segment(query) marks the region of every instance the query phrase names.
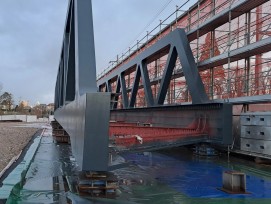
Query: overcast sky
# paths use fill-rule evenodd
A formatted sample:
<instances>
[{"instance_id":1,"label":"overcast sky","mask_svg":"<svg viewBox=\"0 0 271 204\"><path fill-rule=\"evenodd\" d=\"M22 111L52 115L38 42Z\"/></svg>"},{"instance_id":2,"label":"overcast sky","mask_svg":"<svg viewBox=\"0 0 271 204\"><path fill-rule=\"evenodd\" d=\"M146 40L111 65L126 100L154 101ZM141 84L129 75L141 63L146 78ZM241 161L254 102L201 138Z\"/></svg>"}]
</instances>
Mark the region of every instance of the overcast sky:
<instances>
[{"instance_id":1,"label":"overcast sky","mask_svg":"<svg viewBox=\"0 0 271 204\"><path fill-rule=\"evenodd\" d=\"M27 100L33 105L38 101L41 103L49 103L54 101L54 89L59 60L60 52L68 2L68 0L0 0L0 82L3 87L2 92L6 91L12 93L16 102L20 100ZM92 0L93 6L93 11L96 53L97 73L98 73L108 66L108 62L116 58L117 54L120 54L134 42L141 32L141 37L158 24L160 19L164 19L176 9L176 5L181 5L187 0ZM188 9L196 0L191 0L183 9ZM159 16L153 20L155 16L159 13L166 4L167 6ZM148 28L144 29L150 22L152 22Z\"/></svg>"}]
</instances>

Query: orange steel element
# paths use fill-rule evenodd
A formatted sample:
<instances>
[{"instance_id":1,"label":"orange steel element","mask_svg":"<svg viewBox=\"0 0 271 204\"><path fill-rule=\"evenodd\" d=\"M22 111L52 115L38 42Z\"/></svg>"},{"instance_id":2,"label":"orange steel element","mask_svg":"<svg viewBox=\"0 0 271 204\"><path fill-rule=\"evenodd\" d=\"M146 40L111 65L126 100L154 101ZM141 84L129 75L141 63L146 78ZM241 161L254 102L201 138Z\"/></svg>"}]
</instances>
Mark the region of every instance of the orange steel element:
<instances>
[{"instance_id":1,"label":"orange steel element","mask_svg":"<svg viewBox=\"0 0 271 204\"><path fill-rule=\"evenodd\" d=\"M271 1L269 1L247 12L241 11L246 8L241 8L237 11L228 14L226 23L222 18L223 23L220 25L218 19L218 26L213 28L206 33L204 29L188 36L193 54L197 63L201 63L211 59L244 47L250 44L258 42L271 36ZM210 99L222 99L267 94L271 94L271 51L267 52L260 52L251 57L228 58L226 63L217 66L205 68L201 67L199 71L207 93ZM188 33L204 23L207 20L217 15L234 4L240 2L239 0L203 0L198 2L169 25L161 29L156 35L152 33L149 38L148 41L141 42L134 48L129 50L124 57L120 57L119 63L111 70L105 73L101 78L107 75L132 59L147 48L154 44L160 39L176 28L185 28ZM180 73L182 73L182 67L177 59L168 90L167 96L165 100L165 104L178 104L192 101L188 91L185 79ZM159 89L160 83L159 79L162 77L168 54L164 52L157 58L149 62L147 66L149 77L151 82L157 80L151 84L152 93L155 98ZM130 98L131 88L133 84L135 73L135 69L125 71L125 79L127 90L128 98ZM138 91L135 107L146 107L144 88L141 83ZM111 79L111 86L115 88L117 79ZM122 107L121 97L118 97L118 108ZM251 0L248 4L255 4L259 1ZM230 18L230 15L237 16L237 12L239 17ZM99 90L103 91L102 86Z\"/></svg>"},{"instance_id":2,"label":"orange steel element","mask_svg":"<svg viewBox=\"0 0 271 204\"><path fill-rule=\"evenodd\" d=\"M256 30L259 32L256 32L256 41L257 41L261 40L262 36L262 32L261 34L263 24L262 17L262 6L258 6L256 10ZM262 55L260 54L258 55L256 55L255 64L255 86L257 87L259 87L260 83L259 84L260 79L260 75L262 71ZM260 95L259 94L261 90L258 88L256 90L256 95Z\"/></svg>"},{"instance_id":3,"label":"orange steel element","mask_svg":"<svg viewBox=\"0 0 271 204\"><path fill-rule=\"evenodd\" d=\"M223 98L221 95L222 91L221 86L214 86L214 81L216 81L216 84L224 80L225 80L225 72L223 68L223 66L220 66L216 67L216 75L212 77L213 71L212 69L205 70L200 72L200 75L204 84L205 84L205 91L210 95L212 100L214 94L220 96L217 98ZM204 44L201 46L201 50L200 51L201 55L199 61L203 61L212 57L217 56L221 54L218 45L214 32L208 32L206 36Z\"/></svg>"},{"instance_id":4,"label":"orange steel element","mask_svg":"<svg viewBox=\"0 0 271 204\"><path fill-rule=\"evenodd\" d=\"M158 143L171 143L178 142L184 139L191 139L196 138L200 136L205 136L208 134L208 130L207 119L199 119L197 123L193 123L186 128L159 127L152 127L151 124L128 123L122 122L111 122L109 130L109 136L114 145L127 148L132 147L148 146L155 145Z\"/></svg>"}]
</instances>

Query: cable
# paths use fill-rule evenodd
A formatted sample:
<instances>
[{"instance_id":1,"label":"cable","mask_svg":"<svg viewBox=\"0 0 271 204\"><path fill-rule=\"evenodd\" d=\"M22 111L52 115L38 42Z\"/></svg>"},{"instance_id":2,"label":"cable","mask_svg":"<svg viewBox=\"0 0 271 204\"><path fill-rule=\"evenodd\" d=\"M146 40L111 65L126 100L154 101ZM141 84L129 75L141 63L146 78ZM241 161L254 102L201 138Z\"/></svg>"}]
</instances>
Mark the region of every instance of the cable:
<instances>
[{"instance_id":1,"label":"cable","mask_svg":"<svg viewBox=\"0 0 271 204\"><path fill-rule=\"evenodd\" d=\"M136 36L133 41L132 40L130 44L129 42L129 45L136 41L147 28L153 23L156 19L166 8L173 0L168 0L168 2L162 6L162 7L159 11L158 9L158 13L151 19L149 23L147 23L147 24Z\"/></svg>"},{"instance_id":2,"label":"cable","mask_svg":"<svg viewBox=\"0 0 271 204\"><path fill-rule=\"evenodd\" d=\"M123 51L124 53L127 48L128 47L134 43L142 34L154 21L166 8L173 0L168 0L163 6L151 20L138 34L130 44L129 42L129 46L127 46L125 50ZM181 11L180 9L184 6L189 2L192 0L186 0L178 9L178 10L177 10L170 15L166 20L170 18L175 12L180 11ZM110 69L110 65L106 68L108 69L103 70L98 76L99 79L103 74L103 72L104 72L108 71L112 69L112 66ZM155 30L155 28L154 28L151 32ZM113 64L112 65L113 67Z\"/></svg>"}]
</instances>

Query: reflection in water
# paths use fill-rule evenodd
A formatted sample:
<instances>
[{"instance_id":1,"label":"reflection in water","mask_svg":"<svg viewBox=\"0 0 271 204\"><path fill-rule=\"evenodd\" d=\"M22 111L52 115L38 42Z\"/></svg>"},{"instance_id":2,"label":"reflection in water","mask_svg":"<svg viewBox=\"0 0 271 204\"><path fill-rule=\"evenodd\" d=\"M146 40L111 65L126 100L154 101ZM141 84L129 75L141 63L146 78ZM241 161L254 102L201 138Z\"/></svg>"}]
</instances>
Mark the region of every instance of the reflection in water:
<instances>
[{"instance_id":1,"label":"reflection in water","mask_svg":"<svg viewBox=\"0 0 271 204\"><path fill-rule=\"evenodd\" d=\"M69 145L56 145L53 141L48 131L45 137L43 137L39 148L26 176L24 186L18 185L14 188L13 193L8 202L13 203L65 203L68 199L72 203L202 203L226 203L271 203L271 168L267 166L260 166L256 164L233 158L228 163L227 158L221 157L216 157L208 158L195 156L189 151L183 148L178 148L156 152L113 154L111 165L127 162L123 167L112 171L117 176L119 183L119 187L116 199L80 198L74 185L76 181L78 173L78 167L72 157ZM242 171L247 174L247 190L252 193L249 195L229 195L216 189L222 186L222 172L229 169Z\"/></svg>"}]
</instances>

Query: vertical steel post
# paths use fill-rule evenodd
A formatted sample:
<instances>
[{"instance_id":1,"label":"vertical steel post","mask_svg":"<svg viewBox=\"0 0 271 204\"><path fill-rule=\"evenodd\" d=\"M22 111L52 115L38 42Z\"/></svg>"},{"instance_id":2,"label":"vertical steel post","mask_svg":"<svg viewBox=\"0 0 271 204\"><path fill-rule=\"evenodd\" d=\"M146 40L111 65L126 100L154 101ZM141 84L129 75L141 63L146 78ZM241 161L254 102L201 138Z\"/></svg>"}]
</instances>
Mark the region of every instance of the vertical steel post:
<instances>
[{"instance_id":1,"label":"vertical steel post","mask_svg":"<svg viewBox=\"0 0 271 204\"><path fill-rule=\"evenodd\" d=\"M63 50L63 61L64 59L63 68L64 68L63 71L64 78L63 85L63 105L67 104L66 103L66 99L67 85L68 69L68 64L69 48L69 41L70 41L69 37L69 33L65 33L64 35Z\"/></svg>"},{"instance_id":2,"label":"vertical steel post","mask_svg":"<svg viewBox=\"0 0 271 204\"><path fill-rule=\"evenodd\" d=\"M74 0L74 6L75 28L75 57L76 75L76 79L78 83L76 85L76 96L80 96L86 93L93 93L97 92L96 75L96 66L94 44L94 37L92 15L92 5L91 0Z\"/></svg>"},{"instance_id":3,"label":"vertical steel post","mask_svg":"<svg viewBox=\"0 0 271 204\"><path fill-rule=\"evenodd\" d=\"M199 29L197 29L197 62L196 62L198 66L199 60ZM197 9L197 27L199 27L200 13L200 1L198 0Z\"/></svg>"},{"instance_id":4,"label":"vertical steel post","mask_svg":"<svg viewBox=\"0 0 271 204\"><path fill-rule=\"evenodd\" d=\"M62 50L58 76L58 90L56 96L59 102L59 107L55 112L55 118L70 136L71 140L72 152L76 160L80 170L87 171L106 171L108 167L108 134L109 126L110 104L110 93L97 93L96 72L94 37L92 17L92 5L91 0L71 0L68 12ZM63 104L64 95L63 97L64 79L64 75L67 75L67 82L66 86L70 85L70 88L76 88L69 93L72 99L75 92L75 99L67 104ZM68 67L68 72L64 72ZM70 33L68 30L70 25Z\"/></svg>"},{"instance_id":5,"label":"vertical steel post","mask_svg":"<svg viewBox=\"0 0 271 204\"><path fill-rule=\"evenodd\" d=\"M74 13L72 9L71 12L70 20L69 41L68 56L68 60L67 69L68 67L66 82L66 96L65 100L67 104L68 103L74 100L76 91L75 90L75 37L74 18Z\"/></svg>"},{"instance_id":6,"label":"vertical steel post","mask_svg":"<svg viewBox=\"0 0 271 204\"><path fill-rule=\"evenodd\" d=\"M245 58L246 77L246 95L249 96L250 96L250 90L252 90L248 87L250 87L250 65L251 65L250 61L250 57L246 58ZM246 13L246 20L245 24L246 30L246 40L245 38L246 45L250 44L250 32L251 16L251 12L247 12L249 13Z\"/></svg>"},{"instance_id":7,"label":"vertical steel post","mask_svg":"<svg viewBox=\"0 0 271 204\"><path fill-rule=\"evenodd\" d=\"M261 88L260 84L260 80L262 69L262 62L263 64L262 58L262 54L257 54L255 60L255 86L256 90L255 91L256 95L262 94L261 93L265 90L258 90ZM261 34L262 28L262 26L263 22L261 18L262 18L262 6L258 6L256 9L256 42L260 41L262 37L262 32Z\"/></svg>"},{"instance_id":8,"label":"vertical steel post","mask_svg":"<svg viewBox=\"0 0 271 204\"><path fill-rule=\"evenodd\" d=\"M227 98L229 99L231 96L231 86L230 71L230 61L231 63L230 59L231 43L231 17L232 19L231 15L231 11L229 11L229 26L228 41L228 62L227 77ZM231 0L230 2L230 8L231 6Z\"/></svg>"}]
</instances>

